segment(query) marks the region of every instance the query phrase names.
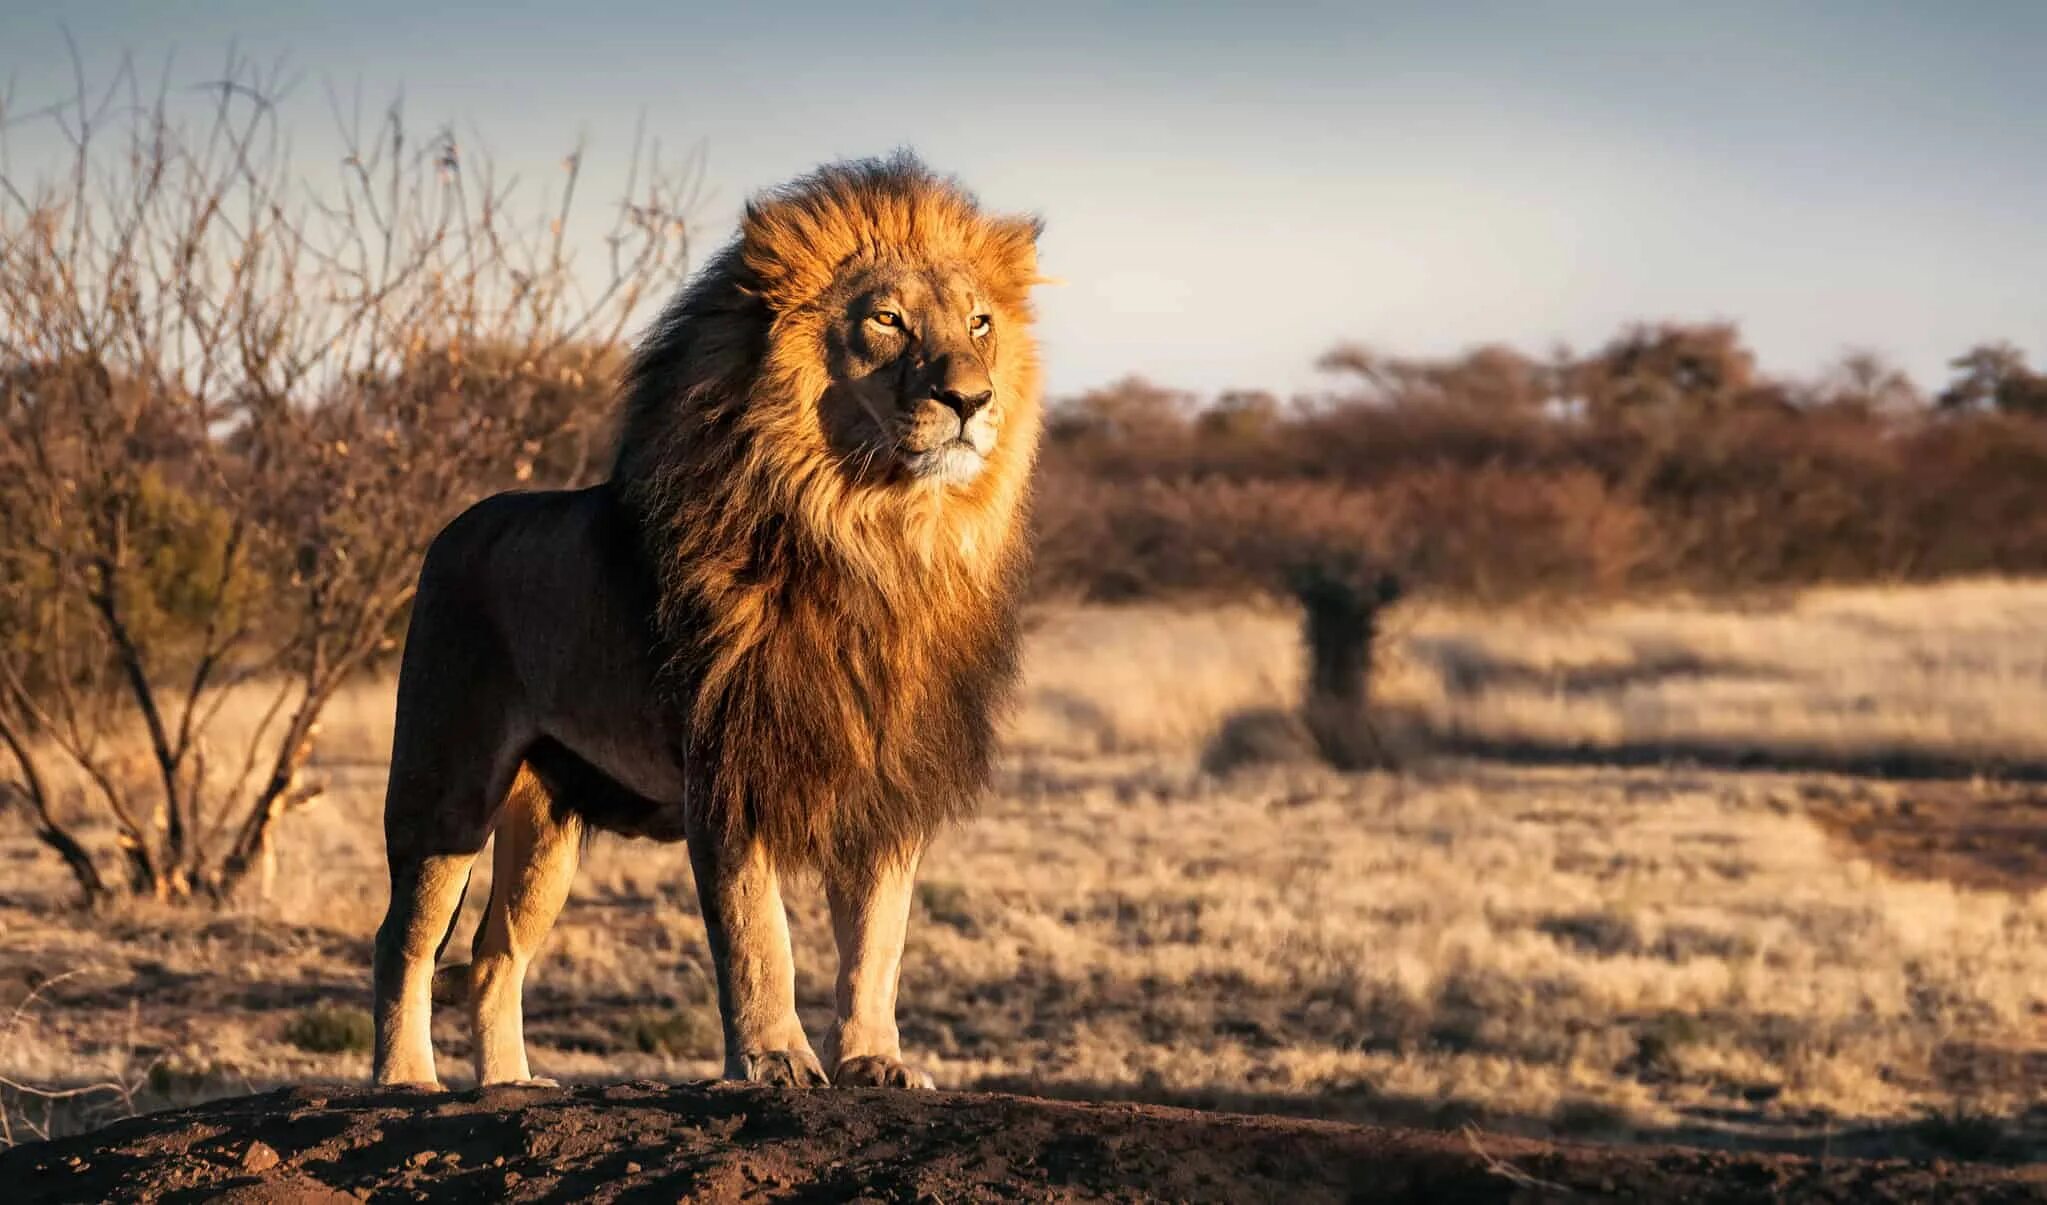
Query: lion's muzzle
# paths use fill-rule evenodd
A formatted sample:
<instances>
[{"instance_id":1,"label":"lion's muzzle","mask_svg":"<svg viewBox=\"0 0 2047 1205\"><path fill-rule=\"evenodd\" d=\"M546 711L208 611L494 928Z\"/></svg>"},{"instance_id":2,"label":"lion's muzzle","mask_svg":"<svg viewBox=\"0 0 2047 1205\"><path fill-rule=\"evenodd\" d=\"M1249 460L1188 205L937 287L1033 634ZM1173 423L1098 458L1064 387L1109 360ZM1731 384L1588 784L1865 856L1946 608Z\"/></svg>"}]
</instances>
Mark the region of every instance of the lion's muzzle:
<instances>
[{"instance_id":1,"label":"lion's muzzle","mask_svg":"<svg viewBox=\"0 0 2047 1205\"><path fill-rule=\"evenodd\" d=\"M919 405L914 412L903 444L909 469L918 478L959 485L977 477L995 446L998 433L992 390L970 391L944 390Z\"/></svg>"}]
</instances>

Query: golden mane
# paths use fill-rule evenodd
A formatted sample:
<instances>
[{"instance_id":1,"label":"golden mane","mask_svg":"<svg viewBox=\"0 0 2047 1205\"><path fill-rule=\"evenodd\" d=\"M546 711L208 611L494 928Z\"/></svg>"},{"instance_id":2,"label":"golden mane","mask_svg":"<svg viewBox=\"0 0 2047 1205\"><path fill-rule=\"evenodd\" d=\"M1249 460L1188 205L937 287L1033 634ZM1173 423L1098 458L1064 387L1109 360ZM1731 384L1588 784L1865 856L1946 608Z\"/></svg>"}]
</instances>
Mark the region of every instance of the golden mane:
<instances>
[{"instance_id":1,"label":"golden mane","mask_svg":"<svg viewBox=\"0 0 2047 1205\"><path fill-rule=\"evenodd\" d=\"M1024 565L1029 478L1041 419L1028 290L1037 278L1034 219L987 215L963 188L902 156L832 165L748 204L739 238L712 260L660 319L633 364L613 483L638 524L657 590L657 626L672 688L687 717L684 752L693 808L705 808L721 825L758 835L785 864L855 864L902 853L969 806L986 780L993 748L993 710L1015 674L1016 598ZM992 378L1005 408L1004 434L975 480L960 487L877 473L829 443L819 407L828 389L823 298L850 267L886 260L957 267L975 277L1008 334Z\"/></svg>"}]
</instances>

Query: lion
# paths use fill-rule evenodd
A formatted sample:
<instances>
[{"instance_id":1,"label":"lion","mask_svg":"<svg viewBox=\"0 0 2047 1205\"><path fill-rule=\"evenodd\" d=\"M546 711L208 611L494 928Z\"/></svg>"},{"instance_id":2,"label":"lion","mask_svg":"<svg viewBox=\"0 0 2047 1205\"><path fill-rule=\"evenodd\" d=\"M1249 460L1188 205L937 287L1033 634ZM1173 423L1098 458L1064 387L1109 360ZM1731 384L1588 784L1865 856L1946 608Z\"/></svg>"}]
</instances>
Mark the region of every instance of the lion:
<instances>
[{"instance_id":1,"label":"lion","mask_svg":"<svg viewBox=\"0 0 2047 1205\"><path fill-rule=\"evenodd\" d=\"M523 979L568 894L585 834L597 830L687 844L715 969L728 1078L781 1084L931 1087L931 1076L903 1057L896 1020L897 983L919 858L938 829L966 816L990 776L996 712L1015 679L1026 517L1042 414L1031 302L1040 220L987 213L964 188L907 155L831 165L748 202L739 233L660 314L628 368L616 458L609 481L584 490L498 494L457 517L426 553L401 666L384 821L392 896L374 946L375 1079L381 1084L438 1084L429 1030L436 973L477 856L494 834L492 892L468 962L438 975L469 998L478 1083L535 1082L521 1034ZM822 877L838 952L836 1011L818 1059L799 1020L781 878L799 872Z\"/></svg>"}]
</instances>

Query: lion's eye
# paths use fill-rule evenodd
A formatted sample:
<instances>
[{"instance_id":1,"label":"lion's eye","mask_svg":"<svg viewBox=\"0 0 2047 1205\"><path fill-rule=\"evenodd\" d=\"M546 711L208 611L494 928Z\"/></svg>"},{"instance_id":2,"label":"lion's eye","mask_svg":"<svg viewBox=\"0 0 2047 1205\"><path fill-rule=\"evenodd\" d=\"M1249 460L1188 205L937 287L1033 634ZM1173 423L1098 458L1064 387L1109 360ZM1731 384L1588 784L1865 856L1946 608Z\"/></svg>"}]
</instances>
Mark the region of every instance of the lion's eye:
<instances>
[{"instance_id":1,"label":"lion's eye","mask_svg":"<svg viewBox=\"0 0 2047 1205\"><path fill-rule=\"evenodd\" d=\"M901 326L901 320L900 315L892 311L878 310L871 315L870 320L880 326L890 328L897 328Z\"/></svg>"},{"instance_id":2,"label":"lion's eye","mask_svg":"<svg viewBox=\"0 0 2047 1205\"><path fill-rule=\"evenodd\" d=\"M970 319L970 333L976 337L985 336L992 328L992 322L990 316L985 314L977 314Z\"/></svg>"}]
</instances>

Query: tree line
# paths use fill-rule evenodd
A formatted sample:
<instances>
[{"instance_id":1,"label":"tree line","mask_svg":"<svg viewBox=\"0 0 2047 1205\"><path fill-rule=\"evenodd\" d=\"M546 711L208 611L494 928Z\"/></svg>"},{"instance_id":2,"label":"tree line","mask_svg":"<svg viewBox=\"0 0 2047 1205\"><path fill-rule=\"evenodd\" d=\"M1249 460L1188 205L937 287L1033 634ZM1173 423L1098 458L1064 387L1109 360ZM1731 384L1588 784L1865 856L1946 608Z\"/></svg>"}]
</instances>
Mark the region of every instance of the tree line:
<instances>
[{"instance_id":1,"label":"tree line","mask_svg":"<svg viewBox=\"0 0 2047 1205\"><path fill-rule=\"evenodd\" d=\"M1930 395L1876 354L1852 353L1810 382L1765 376L1732 323L1630 325L1593 353L1534 356L1495 344L1441 359L1400 358L1346 345L1322 358L1335 383L1321 394L1285 400L1246 390L1204 399L1133 378L1058 403L1049 426L1045 472L1059 483L1041 493L1039 590L1102 600L1267 587L1300 561L1341 554L1433 596L1488 601L1665 590L1725 592L1821 583L1908 581L1963 575L2047 573L2047 379L2010 343L1983 343L1956 356L1950 380Z\"/></svg>"}]
</instances>

